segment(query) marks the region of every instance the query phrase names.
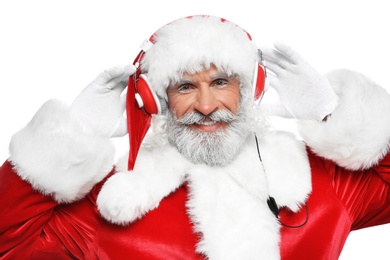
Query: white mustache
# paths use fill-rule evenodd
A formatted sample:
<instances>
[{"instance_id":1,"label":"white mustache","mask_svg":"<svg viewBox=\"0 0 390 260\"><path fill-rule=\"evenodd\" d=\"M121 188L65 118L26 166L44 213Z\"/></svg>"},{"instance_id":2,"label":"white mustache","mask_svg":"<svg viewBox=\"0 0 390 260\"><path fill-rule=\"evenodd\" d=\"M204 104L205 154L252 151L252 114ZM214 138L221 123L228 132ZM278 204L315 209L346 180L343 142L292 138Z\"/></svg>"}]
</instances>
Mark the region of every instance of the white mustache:
<instances>
[{"instance_id":1,"label":"white mustache","mask_svg":"<svg viewBox=\"0 0 390 260\"><path fill-rule=\"evenodd\" d=\"M229 123L237 119L239 117L238 116L229 111L225 110L218 110L208 115L204 115L200 113L195 111L190 113L185 114L185 115L178 119L176 119L176 122L183 125L201 124L206 125L211 125L216 123L217 122L224 122ZM205 120L210 118L211 122L206 122Z\"/></svg>"}]
</instances>

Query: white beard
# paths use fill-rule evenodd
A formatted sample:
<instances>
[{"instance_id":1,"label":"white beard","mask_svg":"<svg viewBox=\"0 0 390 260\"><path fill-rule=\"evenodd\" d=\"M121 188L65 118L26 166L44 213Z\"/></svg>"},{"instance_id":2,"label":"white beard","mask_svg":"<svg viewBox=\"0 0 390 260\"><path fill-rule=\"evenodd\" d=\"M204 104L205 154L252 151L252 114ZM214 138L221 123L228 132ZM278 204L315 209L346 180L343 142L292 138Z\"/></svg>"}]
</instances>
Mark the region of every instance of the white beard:
<instances>
[{"instance_id":1,"label":"white beard","mask_svg":"<svg viewBox=\"0 0 390 260\"><path fill-rule=\"evenodd\" d=\"M221 110L210 116L212 120L225 122L229 124L226 129L219 130L213 133L197 131L190 127L191 124L198 123L203 121L195 115L193 117L197 118L196 120L182 120L186 115L179 119L175 119L171 110L168 114L168 123L167 121L168 138L169 142L177 148L179 152L195 164L205 164L211 166L224 166L230 163L237 155L241 149L250 132L247 124L245 115L241 113L234 115L227 111L221 111ZM182 123L184 121L188 122Z\"/></svg>"}]
</instances>

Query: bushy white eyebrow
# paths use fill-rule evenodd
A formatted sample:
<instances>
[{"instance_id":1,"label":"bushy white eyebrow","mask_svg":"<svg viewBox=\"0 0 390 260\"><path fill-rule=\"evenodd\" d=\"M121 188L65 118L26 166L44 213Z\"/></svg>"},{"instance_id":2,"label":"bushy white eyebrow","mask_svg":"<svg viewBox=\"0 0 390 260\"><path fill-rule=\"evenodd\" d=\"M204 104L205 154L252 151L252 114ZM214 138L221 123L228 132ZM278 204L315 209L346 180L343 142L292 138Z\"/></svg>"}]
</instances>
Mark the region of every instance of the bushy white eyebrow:
<instances>
[{"instance_id":1,"label":"bushy white eyebrow","mask_svg":"<svg viewBox=\"0 0 390 260\"><path fill-rule=\"evenodd\" d=\"M190 78L184 78L180 79L179 81L177 81L175 85L181 85L195 82L196 81Z\"/></svg>"},{"instance_id":2,"label":"bushy white eyebrow","mask_svg":"<svg viewBox=\"0 0 390 260\"><path fill-rule=\"evenodd\" d=\"M217 79L235 79L236 77L236 75L230 75L227 73L223 72L219 72L215 74L210 76L210 80L213 81ZM181 78L174 83L171 83L169 87L173 87L178 85L182 85L194 83L192 82L196 81L191 78L187 78L183 77L185 78Z\"/></svg>"}]
</instances>

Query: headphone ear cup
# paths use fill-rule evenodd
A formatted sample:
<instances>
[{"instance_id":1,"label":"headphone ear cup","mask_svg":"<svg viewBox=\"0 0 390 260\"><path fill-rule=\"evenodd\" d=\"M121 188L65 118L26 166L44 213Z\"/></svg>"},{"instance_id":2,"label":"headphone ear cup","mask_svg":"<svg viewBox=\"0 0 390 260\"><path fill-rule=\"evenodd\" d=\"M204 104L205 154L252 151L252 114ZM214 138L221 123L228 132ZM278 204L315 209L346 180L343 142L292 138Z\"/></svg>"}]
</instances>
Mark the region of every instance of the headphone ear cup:
<instances>
[{"instance_id":1,"label":"headphone ear cup","mask_svg":"<svg viewBox=\"0 0 390 260\"><path fill-rule=\"evenodd\" d=\"M139 107L144 109L148 114L161 114L161 107L160 102L157 96L153 90L151 88L148 82L147 78L145 74L140 74L135 84L136 84L136 90L138 91L136 94L136 99Z\"/></svg>"},{"instance_id":2,"label":"headphone ear cup","mask_svg":"<svg viewBox=\"0 0 390 260\"><path fill-rule=\"evenodd\" d=\"M255 101L259 100L262 96L264 92L265 88L265 76L266 78L265 70L262 66L257 63L256 64L255 73L254 77L255 76L253 84L254 84L254 97Z\"/></svg>"}]
</instances>

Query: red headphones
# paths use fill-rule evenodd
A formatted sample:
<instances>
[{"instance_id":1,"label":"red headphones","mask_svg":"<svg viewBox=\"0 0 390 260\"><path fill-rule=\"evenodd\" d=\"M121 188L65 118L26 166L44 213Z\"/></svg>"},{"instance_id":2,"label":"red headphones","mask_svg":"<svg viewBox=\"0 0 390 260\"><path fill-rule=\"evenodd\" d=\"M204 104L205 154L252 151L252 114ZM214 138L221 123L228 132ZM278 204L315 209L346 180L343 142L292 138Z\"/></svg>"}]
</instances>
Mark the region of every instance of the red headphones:
<instances>
[{"instance_id":1,"label":"red headphones","mask_svg":"<svg viewBox=\"0 0 390 260\"><path fill-rule=\"evenodd\" d=\"M133 63L137 70L133 75L129 77L128 87L131 88L133 87L135 91L135 99L137 107L145 113L150 115L157 114L161 114L161 107L160 102L156 94L151 87L145 74L141 74L141 70L140 66L142 58L145 53L153 44L151 40L145 41L141 46L141 51L137 56Z\"/></svg>"},{"instance_id":2,"label":"red headphones","mask_svg":"<svg viewBox=\"0 0 390 260\"><path fill-rule=\"evenodd\" d=\"M128 86L126 107L128 122L128 129L130 141L130 150L128 168L129 170L133 170L138 151L144 137L149 129L151 122L151 115L157 114L161 114L161 104L156 94L150 86L146 75L141 73L141 68L140 68L142 57L153 44L154 42L154 33L150 38L141 45L141 51L137 56L133 63L137 69L136 73L129 77ZM261 51L259 49L259 61L255 64L254 73L254 77L252 81L255 101L261 100L264 92L266 75L266 68L263 60ZM244 30L248 36L249 39L252 40L250 35ZM221 22L225 22L227 20L221 18ZM190 16L185 18L190 18L194 16Z\"/></svg>"}]
</instances>

